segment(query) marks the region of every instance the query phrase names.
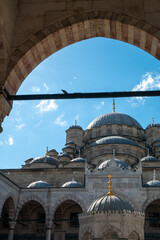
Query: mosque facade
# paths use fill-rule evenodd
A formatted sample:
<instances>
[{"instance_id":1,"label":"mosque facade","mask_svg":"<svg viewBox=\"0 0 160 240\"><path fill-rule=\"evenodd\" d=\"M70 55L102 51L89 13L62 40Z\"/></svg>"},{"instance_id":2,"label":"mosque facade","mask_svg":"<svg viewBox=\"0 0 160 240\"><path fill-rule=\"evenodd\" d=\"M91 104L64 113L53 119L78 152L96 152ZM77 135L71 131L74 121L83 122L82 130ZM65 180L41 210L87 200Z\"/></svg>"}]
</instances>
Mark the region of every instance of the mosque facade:
<instances>
[{"instance_id":1,"label":"mosque facade","mask_svg":"<svg viewBox=\"0 0 160 240\"><path fill-rule=\"evenodd\" d=\"M113 106L113 112L102 115L91 122L85 131L77 123L66 130L66 143L60 154L54 149L47 150L45 155L39 157L27 159L21 169L3 169L0 173L0 239L3 240L74 240L142 240L156 240L160 239L160 124L154 122L143 129L139 122L129 115L121 113L117 113Z\"/></svg>"}]
</instances>

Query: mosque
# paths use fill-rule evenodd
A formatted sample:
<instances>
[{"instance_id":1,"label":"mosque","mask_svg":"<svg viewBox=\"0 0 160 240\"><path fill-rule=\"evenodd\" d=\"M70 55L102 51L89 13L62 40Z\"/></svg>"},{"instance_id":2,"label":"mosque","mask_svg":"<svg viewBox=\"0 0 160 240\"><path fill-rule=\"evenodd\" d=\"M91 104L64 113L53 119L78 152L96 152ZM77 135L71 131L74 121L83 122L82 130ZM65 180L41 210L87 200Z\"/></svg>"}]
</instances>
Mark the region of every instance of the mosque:
<instances>
[{"instance_id":1,"label":"mosque","mask_svg":"<svg viewBox=\"0 0 160 240\"><path fill-rule=\"evenodd\" d=\"M115 112L115 105L113 101L113 112L105 114L93 120L84 131L75 121L75 125L69 127L66 131L66 143L60 154L54 149L47 150L45 155L39 157L27 159L21 169L3 169L0 173L0 213L1 217L0 226L0 239L3 240L74 240L143 240L160 240L160 124L153 122L143 129L139 122L127 114Z\"/></svg>"}]
</instances>

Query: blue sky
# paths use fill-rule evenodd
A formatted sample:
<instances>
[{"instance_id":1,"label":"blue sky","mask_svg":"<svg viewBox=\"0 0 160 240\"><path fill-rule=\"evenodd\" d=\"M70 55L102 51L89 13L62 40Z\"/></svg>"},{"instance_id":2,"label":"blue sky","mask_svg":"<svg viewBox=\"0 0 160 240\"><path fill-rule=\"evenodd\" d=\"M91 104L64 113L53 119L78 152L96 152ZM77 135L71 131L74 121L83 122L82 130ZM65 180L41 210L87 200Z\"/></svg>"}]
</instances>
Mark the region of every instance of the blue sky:
<instances>
[{"instance_id":1,"label":"blue sky","mask_svg":"<svg viewBox=\"0 0 160 240\"><path fill-rule=\"evenodd\" d=\"M61 93L61 88L69 92L93 92L133 90L149 90L160 89L160 62L149 54L138 48L129 44L114 40L103 38L93 38L93 39L82 41L67 47L54 54L44 61L28 76L19 89L18 94ZM9 117L5 118L3 125L3 133L0 134L0 153L1 159L0 164L0 168L20 168L28 158L44 155L46 151L46 147L53 148L60 152L64 146L66 137L65 130L77 120L79 125L85 129L93 119L105 113L112 112L112 99L86 99L82 100L64 100L32 101L15 101ZM135 118L144 128L152 122L153 116L156 123L160 121L160 113L159 109L160 97L152 98L128 98L116 99L116 112L121 112L129 115Z\"/></svg>"}]
</instances>

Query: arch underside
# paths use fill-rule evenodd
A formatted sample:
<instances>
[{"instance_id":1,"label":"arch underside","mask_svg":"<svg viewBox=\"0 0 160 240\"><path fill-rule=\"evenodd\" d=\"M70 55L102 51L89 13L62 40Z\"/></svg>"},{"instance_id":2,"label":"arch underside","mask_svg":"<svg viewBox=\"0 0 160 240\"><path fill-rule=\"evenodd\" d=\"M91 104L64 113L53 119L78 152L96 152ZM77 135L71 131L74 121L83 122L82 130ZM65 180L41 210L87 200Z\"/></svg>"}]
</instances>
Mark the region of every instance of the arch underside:
<instances>
[{"instance_id":1,"label":"arch underside","mask_svg":"<svg viewBox=\"0 0 160 240\"><path fill-rule=\"evenodd\" d=\"M155 58L160 59L160 40L156 37L156 34L159 29L143 21L141 21L126 15L113 13L104 11L94 11L90 12L86 12L82 14L76 15L58 22L51 24L44 29L33 35L17 49L15 49L11 56L8 71L8 76L4 86L10 94L16 94L20 86L29 73L44 60L51 55L59 50L63 48L79 41L96 37L104 37L119 40L136 46L144 50L154 56Z\"/></svg>"}]
</instances>

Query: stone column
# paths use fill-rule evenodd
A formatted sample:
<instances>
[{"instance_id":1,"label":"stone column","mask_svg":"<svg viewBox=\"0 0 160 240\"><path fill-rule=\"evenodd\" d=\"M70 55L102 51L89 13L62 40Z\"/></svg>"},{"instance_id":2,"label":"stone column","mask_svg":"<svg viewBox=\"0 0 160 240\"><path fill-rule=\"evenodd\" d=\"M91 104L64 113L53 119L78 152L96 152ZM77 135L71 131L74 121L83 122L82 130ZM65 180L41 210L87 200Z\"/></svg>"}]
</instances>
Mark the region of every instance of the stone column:
<instances>
[{"instance_id":1,"label":"stone column","mask_svg":"<svg viewBox=\"0 0 160 240\"><path fill-rule=\"evenodd\" d=\"M7 100L6 95L3 89L0 87L0 134L3 130L2 126L1 126L3 121L6 116L8 116L12 108L12 104Z\"/></svg>"},{"instance_id":2,"label":"stone column","mask_svg":"<svg viewBox=\"0 0 160 240\"><path fill-rule=\"evenodd\" d=\"M14 229L16 222L17 221L9 221L9 225L10 227L8 235L8 240L13 240L14 234Z\"/></svg>"},{"instance_id":3,"label":"stone column","mask_svg":"<svg viewBox=\"0 0 160 240\"><path fill-rule=\"evenodd\" d=\"M46 240L50 240L51 239L51 235L52 231L53 221L52 220L48 220L46 223Z\"/></svg>"}]
</instances>

